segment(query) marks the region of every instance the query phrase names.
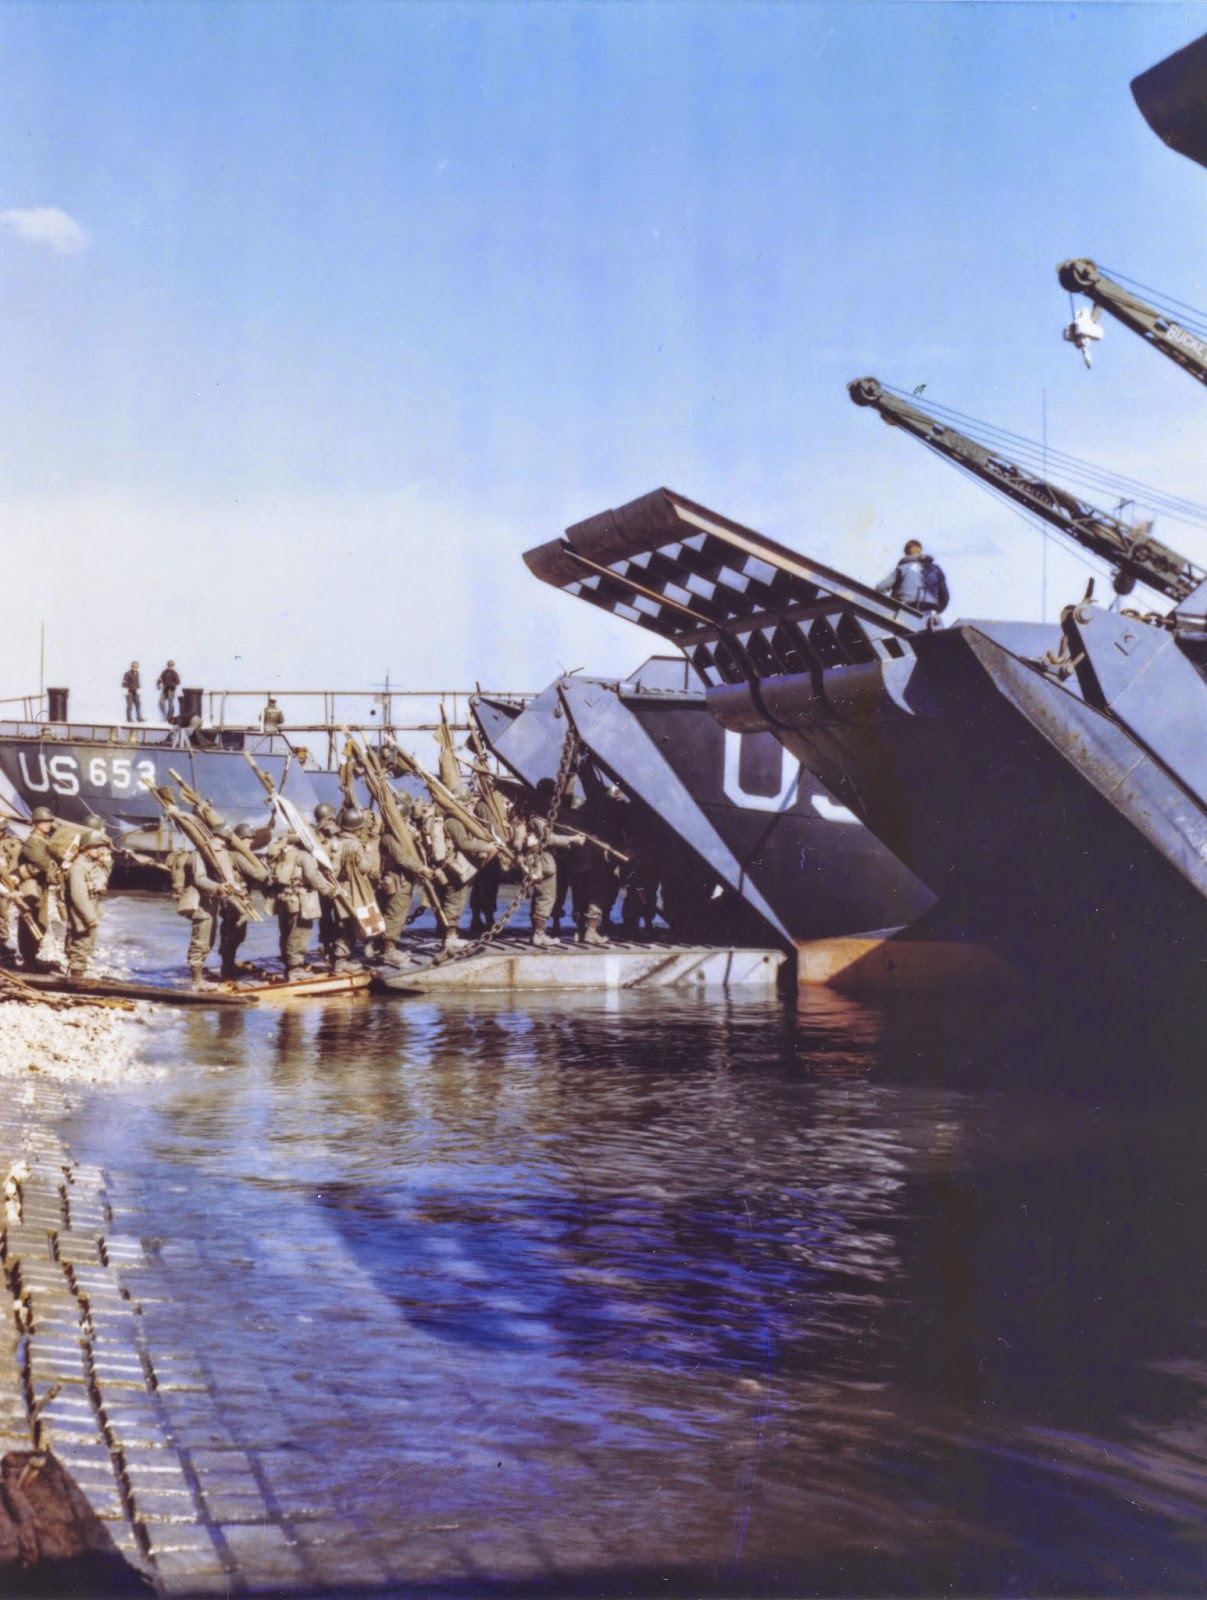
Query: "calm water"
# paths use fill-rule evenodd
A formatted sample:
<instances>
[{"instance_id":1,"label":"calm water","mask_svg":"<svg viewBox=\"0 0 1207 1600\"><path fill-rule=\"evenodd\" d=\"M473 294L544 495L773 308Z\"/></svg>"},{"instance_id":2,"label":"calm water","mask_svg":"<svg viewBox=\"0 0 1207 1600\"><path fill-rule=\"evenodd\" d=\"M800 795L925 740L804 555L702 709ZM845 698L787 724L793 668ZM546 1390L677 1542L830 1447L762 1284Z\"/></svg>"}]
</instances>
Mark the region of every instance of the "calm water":
<instances>
[{"instance_id":1,"label":"calm water","mask_svg":"<svg viewBox=\"0 0 1207 1600\"><path fill-rule=\"evenodd\" d=\"M139 1207L156 1256L157 1336L198 1349L228 1403L230 1429L279 1446L281 1504L320 1504L363 1542L366 1586L438 1574L450 1540L476 1573L525 1581L552 1565L583 1591L1203 1593L1207 1448L1201 1096L1159 1090L1168 1061L1050 1044L1034 1026L932 1004L887 1010L822 996L791 1004L649 995L609 998L356 1001L264 1012L178 1014L152 1030L150 1051L171 1073L157 1085L93 1098L67 1131L77 1155L104 1164L115 1191ZM156 904L113 902L107 933L137 965L180 963L188 928Z\"/></svg>"}]
</instances>

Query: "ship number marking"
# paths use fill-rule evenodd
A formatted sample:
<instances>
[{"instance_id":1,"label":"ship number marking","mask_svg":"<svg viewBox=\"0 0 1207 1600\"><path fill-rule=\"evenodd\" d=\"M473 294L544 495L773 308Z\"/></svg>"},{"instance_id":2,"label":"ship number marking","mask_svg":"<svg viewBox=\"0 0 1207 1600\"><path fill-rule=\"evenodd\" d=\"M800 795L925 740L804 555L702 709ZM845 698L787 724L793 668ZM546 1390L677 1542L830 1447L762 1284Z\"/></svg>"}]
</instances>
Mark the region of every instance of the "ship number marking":
<instances>
[{"instance_id":1,"label":"ship number marking","mask_svg":"<svg viewBox=\"0 0 1207 1600\"><path fill-rule=\"evenodd\" d=\"M20 751L18 761L23 779L30 791L37 793L53 792L63 796L76 796L85 785L90 791L119 794L130 793L140 788L144 778L153 783L157 780L155 764L149 759L134 761L128 756L94 757L88 758L84 786L81 782L80 764L74 755L58 753L47 759L41 751L36 756L37 776L32 773L25 751Z\"/></svg>"}]
</instances>

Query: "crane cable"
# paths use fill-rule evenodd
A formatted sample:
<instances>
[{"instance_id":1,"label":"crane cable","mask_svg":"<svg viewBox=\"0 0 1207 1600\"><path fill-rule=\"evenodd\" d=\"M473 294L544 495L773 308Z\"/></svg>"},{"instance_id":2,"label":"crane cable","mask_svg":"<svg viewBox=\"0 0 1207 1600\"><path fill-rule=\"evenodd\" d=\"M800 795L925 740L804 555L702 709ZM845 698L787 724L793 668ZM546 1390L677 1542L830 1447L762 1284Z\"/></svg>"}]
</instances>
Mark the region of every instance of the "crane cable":
<instances>
[{"instance_id":1,"label":"crane cable","mask_svg":"<svg viewBox=\"0 0 1207 1600\"><path fill-rule=\"evenodd\" d=\"M925 412L944 425L956 428L984 448L1001 454L1043 477L1055 482L1060 476L1079 487L1085 486L1116 495L1121 502L1130 502L1187 525L1207 527L1207 505L1167 493L1143 482L1105 469L1083 458L1039 444L1023 436L930 401L929 396ZM913 405L909 392L883 384L884 390Z\"/></svg>"}]
</instances>

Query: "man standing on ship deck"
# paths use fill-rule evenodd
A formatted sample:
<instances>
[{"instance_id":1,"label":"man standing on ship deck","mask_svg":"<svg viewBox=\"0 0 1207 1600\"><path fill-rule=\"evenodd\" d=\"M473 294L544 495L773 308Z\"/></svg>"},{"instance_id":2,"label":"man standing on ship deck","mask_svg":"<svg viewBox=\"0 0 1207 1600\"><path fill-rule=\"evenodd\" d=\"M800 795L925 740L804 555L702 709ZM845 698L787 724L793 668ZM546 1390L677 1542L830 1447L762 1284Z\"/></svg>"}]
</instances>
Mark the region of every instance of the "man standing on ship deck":
<instances>
[{"instance_id":1,"label":"man standing on ship deck","mask_svg":"<svg viewBox=\"0 0 1207 1600\"><path fill-rule=\"evenodd\" d=\"M159 707L163 720L170 720L175 714L175 697L180 684L180 677L173 660L168 660L157 681L157 687L159 691Z\"/></svg>"},{"instance_id":2,"label":"man standing on ship deck","mask_svg":"<svg viewBox=\"0 0 1207 1600\"><path fill-rule=\"evenodd\" d=\"M942 569L931 555L924 553L922 543L914 538L905 543L903 555L892 572L876 585L878 592L889 594L891 598L925 614L937 615L945 610L949 603L948 585Z\"/></svg>"},{"instance_id":3,"label":"man standing on ship deck","mask_svg":"<svg viewBox=\"0 0 1207 1600\"><path fill-rule=\"evenodd\" d=\"M136 721L140 722L144 721L141 709L139 662L133 661L122 677L121 684L125 694L125 720L129 722Z\"/></svg>"}]
</instances>

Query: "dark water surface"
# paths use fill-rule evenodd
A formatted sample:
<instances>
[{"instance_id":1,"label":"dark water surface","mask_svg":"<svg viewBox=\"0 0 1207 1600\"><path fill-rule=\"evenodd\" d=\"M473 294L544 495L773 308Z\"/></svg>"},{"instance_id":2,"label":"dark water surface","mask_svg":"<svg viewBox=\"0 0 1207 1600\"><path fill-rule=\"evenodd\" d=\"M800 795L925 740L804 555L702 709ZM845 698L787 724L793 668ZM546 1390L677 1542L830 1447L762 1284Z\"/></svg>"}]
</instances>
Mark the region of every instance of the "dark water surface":
<instances>
[{"instance_id":1,"label":"dark water surface","mask_svg":"<svg viewBox=\"0 0 1207 1600\"><path fill-rule=\"evenodd\" d=\"M286 1511L318 1505L362 1542L366 1588L440 1576L450 1545L470 1573L590 1592L1203 1593L1207 1446L1201 1093L1163 1089L1168 1060L1049 1041L1035 1023L925 1002L884 1009L819 994L788 1002L668 994L336 1002L286 1010L181 1014L153 1030L150 1049L170 1075L128 1094L96 1094L67 1131L77 1155L104 1165L115 1193L136 1197L157 1261L157 1328L198 1349L227 1408L231 1434L275 1442L281 1460L273 1490ZM135 960L179 961L188 929L156 905L117 901L108 930Z\"/></svg>"}]
</instances>

